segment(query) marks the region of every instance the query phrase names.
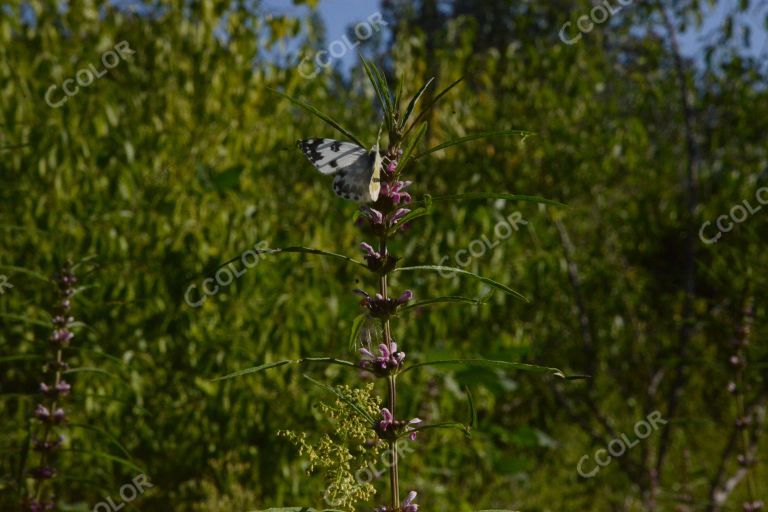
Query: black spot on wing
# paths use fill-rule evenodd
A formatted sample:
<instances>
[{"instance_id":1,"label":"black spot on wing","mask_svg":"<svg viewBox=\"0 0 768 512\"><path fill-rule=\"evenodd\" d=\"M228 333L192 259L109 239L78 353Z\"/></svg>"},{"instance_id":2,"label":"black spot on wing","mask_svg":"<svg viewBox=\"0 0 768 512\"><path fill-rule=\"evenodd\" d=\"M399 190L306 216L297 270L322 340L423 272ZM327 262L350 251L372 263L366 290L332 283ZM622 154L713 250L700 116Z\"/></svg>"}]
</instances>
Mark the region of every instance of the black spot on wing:
<instances>
[{"instance_id":1,"label":"black spot on wing","mask_svg":"<svg viewBox=\"0 0 768 512\"><path fill-rule=\"evenodd\" d=\"M322 159L322 155L318 150L319 146L323 143L324 139L320 138L311 138L313 139L298 140L297 145L302 151L309 160L314 164Z\"/></svg>"},{"instance_id":2,"label":"black spot on wing","mask_svg":"<svg viewBox=\"0 0 768 512\"><path fill-rule=\"evenodd\" d=\"M334 141L331 145L330 147L331 151L336 152L340 151L341 147L341 143L338 141Z\"/></svg>"},{"instance_id":3,"label":"black spot on wing","mask_svg":"<svg viewBox=\"0 0 768 512\"><path fill-rule=\"evenodd\" d=\"M331 160L333 161L329 162L329 165L334 168L338 167L338 163L337 160Z\"/></svg>"}]
</instances>

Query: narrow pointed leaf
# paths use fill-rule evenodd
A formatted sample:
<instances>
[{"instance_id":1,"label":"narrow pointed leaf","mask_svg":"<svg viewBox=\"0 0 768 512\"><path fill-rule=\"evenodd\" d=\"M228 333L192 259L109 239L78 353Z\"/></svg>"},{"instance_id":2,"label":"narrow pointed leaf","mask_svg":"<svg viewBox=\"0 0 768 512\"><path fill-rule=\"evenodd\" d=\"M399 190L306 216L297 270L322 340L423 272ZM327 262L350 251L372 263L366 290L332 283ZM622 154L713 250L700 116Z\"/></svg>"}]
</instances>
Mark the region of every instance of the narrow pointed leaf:
<instances>
[{"instance_id":1,"label":"narrow pointed leaf","mask_svg":"<svg viewBox=\"0 0 768 512\"><path fill-rule=\"evenodd\" d=\"M492 293L485 296L477 298L458 296L443 296L411 302L406 306L400 308L399 311L403 312L418 308L437 304L448 303L458 303L476 305L486 305Z\"/></svg>"},{"instance_id":2,"label":"narrow pointed leaf","mask_svg":"<svg viewBox=\"0 0 768 512\"><path fill-rule=\"evenodd\" d=\"M0 358L0 363L7 362L19 361L30 360L42 360L43 356L35 354L18 354L20 355L2 356Z\"/></svg>"},{"instance_id":3,"label":"narrow pointed leaf","mask_svg":"<svg viewBox=\"0 0 768 512\"><path fill-rule=\"evenodd\" d=\"M23 323L45 327L50 327L51 325L50 321L45 321L37 320L22 316L10 314L0 313L0 318L3 318L11 320L18 321Z\"/></svg>"},{"instance_id":4,"label":"narrow pointed leaf","mask_svg":"<svg viewBox=\"0 0 768 512\"><path fill-rule=\"evenodd\" d=\"M349 130L345 128L339 123L313 106L301 100L292 97L278 90L269 88L271 90L298 106L308 111L322 120L347 137L348 139L362 147L366 147L365 144L352 134Z\"/></svg>"},{"instance_id":5,"label":"narrow pointed leaf","mask_svg":"<svg viewBox=\"0 0 768 512\"><path fill-rule=\"evenodd\" d=\"M435 429L454 429L462 431L468 438L470 436L470 432L469 428L465 425L461 423L455 422L446 422L442 423L426 425L420 427L416 427L409 431L403 433L400 437L405 437L411 435L412 433L419 432L426 430Z\"/></svg>"},{"instance_id":6,"label":"narrow pointed leaf","mask_svg":"<svg viewBox=\"0 0 768 512\"><path fill-rule=\"evenodd\" d=\"M480 281L494 288L516 297L526 302L530 302L525 296L507 286L493 280L465 270L457 268L438 265L421 265L423 266L400 267L395 269L394 271L408 271L421 270L438 271L451 272L467 276Z\"/></svg>"},{"instance_id":7,"label":"narrow pointed leaf","mask_svg":"<svg viewBox=\"0 0 768 512\"><path fill-rule=\"evenodd\" d=\"M469 385L464 388L468 398L469 411L470 421L470 427L476 430L478 422L477 412L474 403L474 401Z\"/></svg>"},{"instance_id":8,"label":"narrow pointed leaf","mask_svg":"<svg viewBox=\"0 0 768 512\"><path fill-rule=\"evenodd\" d=\"M405 126L416 104L421 97L429 86L436 78L432 77L426 82L418 92L410 101L406 109L402 122L402 126Z\"/></svg>"},{"instance_id":9,"label":"narrow pointed leaf","mask_svg":"<svg viewBox=\"0 0 768 512\"><path fill-rule=\"evenodd\" d=\"M426 133L428 123L424 122L416 133L412 138L408 146L406 147L400 160L400 164L398 167L401 169L405 167L407 163L411 160L414 150Z\"/></svg>"},{"instance_id":10,"label":"narrow pointed leaf","mask_svg":"<svg viewBox=\"0 0 768 512\"><path fill-rule=\"evenodd\" d=\"M437 151L461 144L467 142L479 139L497 136L520 135L524 138L534 134L531 132L520 130L497 130L477 133L454 139L438 145L414 156L413 158L417 159Z\"/></svg>"},{"instance_id":11,"label":"narrow pointed leaf","mask_svg":"<svg viewBox=\"0 0 768 512\"><path fill-rule=\"evenodd\" d=\"M306 375L303 376L314 384L336 395L340 399L352 407L358 414L372 425L376 423L376 420L367 413L357 402L335 388L326 384L317 381Z\"/></svg>"},{"instance_id":12,"label":"narrow pointed leaf","mask_svg":"<svg viewBox=\"0 0 768 512\"><path fill-rule=\"evenodd\" d=\"M69 449L68 451L76 453L80 453L111 461L132 469L142 474L146 471L140 467L132 462L121 457L115 456L107 453L95 451L91 451L75 449Z\"/></svg>"},{"instance_id":13,"label":"narrow pointed leaf","mask_svg":"<svg viewBox=\"0 0 768 512\"><path fill-rule=\"evenodd\" d=\"M557 368L540 366L536 365L503 361L482 359L452 359L446 360L427 361L410 365L400 373L404 373L413 369L425 366L481 366L498 368L510 370L520 370L535 373L542 373L551 374L562 378L566 378L565 374Z\"/></svg>"},{"instance_id":14,"label":"narrow pointed leaf","mask_svg":"<svg viewBox=\"0 0 768 512\"><path fill-rule=\"evenodd\" d=\"M402 225L415 219L432 213L432 204L430 195L425 195L424 200L420 202L425 205L411 210L411 211L398 220L396 224L389 229L390 236L395 234L400 229Z\"/></svg>"},{"instance_id":15,"label":"narrow pointed leaf","mask_svg":"<svg viewBox=\"0 0 768 512\"><path fill-rule=\"evenodd\" d=\"M363 369L354 363L329 357L310 357L294 360L284 360L278 361L240 370L233 373L212 379L211 382L215 382L260 372L266 370L291 364L303 364L314 363L335 364L359 369Z\"/></svg>"},{"instance_id":16,"label":"narrow pointed leaf","mask_svg":"<svg viewBox=\"0 0 768 512\"><path fill-rule=\"evenodd\" d=\"M361 330L367 318L366 314L362 314L357 316L354 320L351 328L348 347L351 353L355 350L360 339Z\"/></svg>"},{"instance_id":17,"label":"narrow pointed leaf","mask_svg":"<svg viewBox=\"0 0 768 512\"><path fill-rule=\"evenodd\" d=\"M375 91L381 105L385 121L388 131L391 131L391 124L392 114L391 102L388 97L389 91L384 89L384 85L380 80L380 76L377 69L374 64L368 63L362 55L360 57L364 69Z\"/></svg>"},{"instance_id":18,"label":"narrow pointed leaf","mask_svg":"<svg viewBox=\"0 0 768 512\"><path fill-rule=\"evenodd\" d=\"M422 109L412 125L406 129L405 134L406 134L425 117L428 112L433 108L438 101L454 87L464 80L464 77L462 77L452 83L437 95Z\"/></svg>"},{"instance_id":19,"label":"narrow pointed leaf","mask_svg":"<svg viewBox=\"0 0 768 512\"><path fill-rule=\"evenodd\" d=\"M10 265L0 265L0 270L5 271L9 271L18 273L26 275L40 280L46 282L50 282L51 280L49 277L35 271L22 267Z\"/></svg>"},{"instance_id":20,"label":"narrow pointed leaf","mask_svg":"<svg viewBox=\"0 0 768 512\"><path fill-rule=\"evenodd\" d=\"M564 203L535 196L522 195L505 193L483 192L472 192L442 196L438 196L432 197L432 202L448 202L469 200L490 199L503 199L513 201L519 201L550 205L560 207L568 207Z\"/></svg>"},{"instance_id":21,"label":"narrow pointed leaf","mask_svg":"<svg viewBox=\"0 0 768 512\"><path fill-rule=\"evenodd\" d=\"M78 367L74 368L70 368L62 372L65 374L86 372L91 373L97 373L109 376L109 377L118 378L114 373L111 373L100 368L92 367Z\"/></svg>"},{"instance_id":22,"label":"narrow pointed leaf","mask_svg":"<svg viewBox=\"0 0 768 512\"><path fill-rule=\"evenodd\" d=\"M349 257L328 251L317 249L298 246L290 246L283 248L252 250L256 254L266 254L295 253L312 254L336 258L362 266L367 268L367 266L362 262ZM241 259L241 255L236 257L225 262L214 270L215 271L225 267L227 265Z\"/></svg>"}]
</instances>

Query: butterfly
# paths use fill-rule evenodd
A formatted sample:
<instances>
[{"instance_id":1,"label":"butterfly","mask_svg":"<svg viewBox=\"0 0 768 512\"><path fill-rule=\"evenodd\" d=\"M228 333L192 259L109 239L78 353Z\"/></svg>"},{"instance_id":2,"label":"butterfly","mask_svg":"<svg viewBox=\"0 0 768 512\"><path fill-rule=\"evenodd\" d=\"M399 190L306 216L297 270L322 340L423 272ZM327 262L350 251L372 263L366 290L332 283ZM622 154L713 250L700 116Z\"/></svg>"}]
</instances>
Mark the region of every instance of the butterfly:
<instances>
[{"instance_id":1,"label":"butterfly","mask_svg":"<svg viewBox=\"0 0 768 512\"><path fill-rule=\"evenodd\" d=\"M334 175L332 187L335 194L342 198L365 203L375 202L378 198L380 190L380 175L382 163L378 142L370 151L356 144L323 138L310 138L297 141L297 145L309 160L323 175Z\"/></svg>"}]
</instances>

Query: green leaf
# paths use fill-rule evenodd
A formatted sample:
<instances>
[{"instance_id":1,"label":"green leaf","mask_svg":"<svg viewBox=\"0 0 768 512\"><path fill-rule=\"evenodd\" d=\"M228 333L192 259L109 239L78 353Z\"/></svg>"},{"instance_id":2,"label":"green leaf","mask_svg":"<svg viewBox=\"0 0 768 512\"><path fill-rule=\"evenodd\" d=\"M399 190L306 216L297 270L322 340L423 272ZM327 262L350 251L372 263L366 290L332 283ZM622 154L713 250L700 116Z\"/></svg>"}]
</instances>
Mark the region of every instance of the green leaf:
<instances>
[{"instance_id":1,"label":"green leaf","mask_svg":"<svg viewBox=\"0 0 768 512\"><path fill-rule=\"evenodd\" d=\"M375 65L371 63L369 64L361 54L360 58L364 69L377 95L381 105L388 131L391 131L392 127L391 125L393 106L389 94L389 90L381 80L381 74Z\"/></svg>"},{"instance_id":2,"label":"green leaf","mask_svg":"<svg viewBox=\"0 0 768 512\"><path fill-rule=\"evenodd\" d=\"M425 83L414 97L410 101L406 109L404 116L402 120L401 126L405 126L416 104L426 90L429 86L435 79L435 77L432 77Z\"/></svg>"},{"instance_id":3,"label":"green leaf","mask_svg":"<svg viewBox=\"0 0 768 512\"><path fill-rule=\"evenodd\" d=\"M99 368L93 367L78 367L74 368L70 368L62 373L67 374L85 372L98 373L106 375L111 377L116 378L117 376L109 372Z\"/></svg>"},{"instance_id":4,"label":"green leaf","mask_svg":"<svg viewBox=\"0 0 768 512\"><path fill-rule=\"evenodd\" d=\"M432 197L432 202L459 201L467 200L490 199L503 199L513 201L522 201L555 206L560 207L567 207L567 205L554 200L550 200L535 196L521 195L505 193L483 192L472 192L468 193L463 193L444 196L440 196Z\"/></svg>"},{"instance_id":5,"label":"green leaf","mask_svg":"<svg viewBox=\"0 0 768 512\"><path fill-rule=\"evenodd\" d=\"M45 358L41 355L31 354L21 354L19 355L4 356L0 357L0 363L4 362L8 362L30 360L41 360Z\"/></svg>"},{"instance_id":6,"label":"green leaf","mask_svg":"<svg viewBox=\"0 0 768 512\"><path fill-rule=\"evenodd\" d=\"M425 195L423 202L424 206L412 209L409 213L399 219L396 224L389 229L389 236L394 235L401 227L404 223L409 222L417 218L428 215L432 213L432 204L430 195Z\"/></svg>"},{"instance_id":7,"label":"green leaf","mask_svg":"<svg viewBox=\"0 0 768 512\"><path fill-rule=\"evenodd\" d=\"M107 453L95 451L91 451L75 449L64 450L75 453L81 453L85 454L90 455L117 463L121 465L132 469L140 473L145 473L144 469L143 469L132 462L126 459L112 455Z\"/></svg>"},{"instance_id":8,"label":"green leaf","mask_svg":"<svg viewBox=\"0 0 768 512\"><path fill-rule=\"evenodd\" d=\"M482 297L474 298L459 296L441 296L410 303L406 306L400 308L399 311L403 312L411 310L415 308L423 307L436 304L447 303L459 303L477 305L483 305L487 303L492 294L492 292Z\"/></svg>"},{"instance_id":9,"label":"green leaf","mask_svg":"<svg viewBox=\"0 0 768 512\"><path fill-rule=\"evenodd\" d=\"M257 254L268 254L291 253L295 253L312 254L332 257L356 264L367 268L366 264L362 262L346 256L322 250L298 246L291 246L289 247L273 249L253 250ZM239 260L239 257L225 263L224 265Z\"/></svg>"},{"instance_id":10,"label":"green leaf","mask_svg":"<svg viewBox=\"0 0 768 512\"><path fill-rule=\"evenodd\" d=\"M376 420L367 413L357 402L340 391L338 389L313 379L305 374L304 377L314 384L336 395L340 399L349 405L362 417L372 425L376 423Z\"/></svg>"},{"instance_id":11,"label":"green leaf","mask_svg":"<svg viewBox=\"0 0 768 512\"><path fill-rule=\"evenodd\" d=\"M474 404L474 400L469 387L467 386L464 388L468 398L469 411L470 421L470 428L477 429L478 419L477 412Z\"/></svg>"},{"instance_id":12,"label":"green leaf","mask_svg":"<svg viewBox=\"0 0 768 512\"><path fill-rule=\"evenodd\" d=\"M429 361L413 364L404 369L401 373L404 373L413 369L425 366L479 366L526 371L536 373L542 373L551 374L562 378L566 378L565 374L560 370L555 368L522 363L516 363L504 361L481 359L451 359L449 360L443 360Z\"/></svg>"},{"instance_id":13,"label":"green leaf","mask_svg":"<svg viewBox=\"0 0 768 512\"><path fill-rule=\"evenodd\" d=\"M127 449L122 445L117 437L109 432L93 426L84 424L74 423L69 423L69 427L79 428L92 431L102 435L106 437L122 451L126 458L130 460L131 456Z\"/></svg>"},{"instance_id":14,"label":"green leaf","mask_svg":"<svg viewBox=\"0 0 768 512\"><path fill-rule=\"evenodd\" d=\"M298 99L296 99L276 89L268 88L270 90L278 94L298 106L306 110L319 118L337 130L359 146L366 147L366 145L362 142L349 131L336 121L313 106Z\"/></svg>"},{"instance_id":15,"label":"green leaf","mask_svg":"<svg viewBox=\"0 0 768 512\"><path fill-rule=\"evenodd\" d=\"M527 298L518 292L504 285L493 280L465 270L457 268L438 265L421 265L423 266L400 267L393 270L393 272L402 271L424 270L452 272L459 274L468 276L480 281L494 288L521 299L526 302L530 302Z\"/></svg>"},{"instance_id":16,"label":"green leaf","mask_svg":"<svg viewBox=\"0 0 768 512\"><path fill-rule=\"evenodd\" d=\"M50 278L38 272L22 267L10 265L0 265L0 270L4 271L8 271L20 273L40 280L46 282L51 282Z\"/></svg>"},{"instance_id":17,"label":"green leaf","mask_svg":"<svg viewBox=\"0 0 768 512\"><path fill-rule=\"evenodd\" d=\"M304 507L286 507L282 508L272 508L260 511L254 511L257 512L344 512L336 509L325 509L321 511L312 508Z\"/></svg>"},{"instance_id":18,"label":"green leaf","mask_svg":"<svg viewBox=\"0 0 768 512\"><path fill-rule=\"evenodd\" d=\"M414 156L413 158L416 159L440 150L474 140L496 136L522 135L523 140L534 133L521 130L497 130L477 133L454 139L438 145Z\"/></svg>"},{"instance_id":19,"label":"green leaf","mask_svg":"<svg viewBox=\"0 0 768 512\"><path fill-rule=\"evenodd\" d=\"M406 129L404 136L416 125L419 123L434 106L438 101L454 87L464 80L464 77L462 77L452 83L442 91L429 102L420 112L413 124Z\"/></svg>"},{"instance_id":20,"label":"green leaf","mask_svg":"<svg viewBox=\"0 0 768 512\"><path fill-rule=\"evenodd\" d=\"M295 360L283 360L241 370L235 372L227 375L211 379L211 382L219 381L251 374L260 372L269 369L291 364L323 363L330 364L335 364L360 369L364 369L354 363L329 357L309 357Z\"/></svg>"},{"instance_id":21,"label":"green leaf","mask_svg":"<svg viewBox=\"0 0 768 512\"><path fill-rule=\"evenodd\" d=\"M360 333L362 328L365 323L367 318L367 314L361 314L356 317L353 321L349 339L349 343L348 345L350 352L354 351L356 349L358 342L360 338Z\"/></svg>"},{"instance_id":22,"label":"green leaf","mask_svg":"<svg viewBox=\"0 0 768 512\"><path fill-rule=\"evenodd\" d=\"M470 435L470 430L468 426L461 423L455 422L445 422L443 423L425 425L420 427L416 427L409 431L403 433L398 437L405 437L410 435L415 432L420 432L425 430L436 429L452 429L461 430L468 438Z\"/></svg>"},{"instance_id":23,"label":"green leaf","mask_svg":"<svg viewBox=\"0 0 768 512\"><path fill-rule=\"evenodd\" d=\"M398 169L403 169L412 158L412 155L415 148L424 136L426 134L428 123L424 121L416 133L411 139L409 144L406 147L400 160L400 164L398 165Z\"/></svg>"},{"instance_id":24,"label":"green leaf","mask_svg":"<svg viewBox=\"0 0 768 512\"><path fill-rule=\"evenodd\" d=\"M50 327L51 325L50 321L45 321L35 320L24 316L0 313L0 318L3 318L17 321L22 322L27 324L36 325L44 327Z\"/></svg>"}]
</instances>

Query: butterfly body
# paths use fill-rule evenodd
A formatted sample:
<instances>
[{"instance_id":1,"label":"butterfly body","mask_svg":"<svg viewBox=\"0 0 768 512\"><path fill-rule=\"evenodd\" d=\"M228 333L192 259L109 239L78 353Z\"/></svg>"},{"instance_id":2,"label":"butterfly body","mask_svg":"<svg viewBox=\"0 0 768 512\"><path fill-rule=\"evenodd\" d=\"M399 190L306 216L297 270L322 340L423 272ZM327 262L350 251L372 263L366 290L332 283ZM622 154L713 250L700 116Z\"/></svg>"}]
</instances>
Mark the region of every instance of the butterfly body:
<instances>
[{"instance_id":1,"label":"butterfly body","mask_svg":"<svg viewBox=\"0 0 768 512\"><path fill-rule=\"evenodd\" d=\"M378 198L380 187L380 176L382 160L378 150L378 143L369 151L362 147L352 143L322 138L312 138L297 141L297 145L308 159L322 174L334 176L332 187L335 194L342 198L365 203L375 202Z\"/></svg>"}]
</instances>

